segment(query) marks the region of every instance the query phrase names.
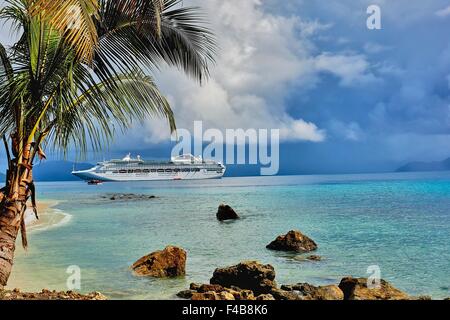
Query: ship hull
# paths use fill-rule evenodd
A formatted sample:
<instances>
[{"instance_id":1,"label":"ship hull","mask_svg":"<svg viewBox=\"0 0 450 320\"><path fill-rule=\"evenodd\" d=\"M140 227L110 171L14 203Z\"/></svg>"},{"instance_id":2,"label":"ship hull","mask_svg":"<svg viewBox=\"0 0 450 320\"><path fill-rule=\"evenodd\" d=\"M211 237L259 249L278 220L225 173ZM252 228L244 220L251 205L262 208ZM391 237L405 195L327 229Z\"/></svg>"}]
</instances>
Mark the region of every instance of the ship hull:
<instances>
[{"instance_id":1,"label":"ship hull","mask_svg":"<svg viewBox=\"0 0 450 320\"><path fill-rule=\"evenodd\" d=\"M191 172L183 173L185 172L175 173L156 172L154 173L130 173L116 174L100 173L89 170L84 171L80 171L74 172L72 174L83 180L88 181L96 181L94 180L109 182L119 182L142 181L159 181L182 180L198 180L215 179L219 179L223 177L225 172L217 173L219 172L209 172L206 170L201 170L198 172Z\"/></svg>"}]
</instances>

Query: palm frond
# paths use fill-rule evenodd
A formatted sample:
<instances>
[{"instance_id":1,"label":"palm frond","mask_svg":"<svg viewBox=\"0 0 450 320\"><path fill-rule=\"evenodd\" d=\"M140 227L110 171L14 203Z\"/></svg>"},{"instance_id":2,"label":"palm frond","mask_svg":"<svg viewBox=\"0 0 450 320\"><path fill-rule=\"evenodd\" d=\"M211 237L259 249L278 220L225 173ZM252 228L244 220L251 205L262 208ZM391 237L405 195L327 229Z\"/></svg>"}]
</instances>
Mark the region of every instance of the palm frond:
<instances>
[{"instance_id":1,"label":"palm frond","mask_svg":"<svg viewBox=\"0 0 450 320\"><path fill-rule=\"evenodd\" d=\"M160 66L162 61L171 66L177 67L195 79L201 82L209 76L209 65L214 62L217 46L214 35L207 26L205 17L200 13L198 8L192 7L180 7L181 0L164 0L164 10L161 15L160 36L150 32L146 33L140 32L139 24L149 29L154 28L154 19L147 17L144 21L139 20L133 15L126 14L123 6L129 1L123 0L115 2L106 1L100 8L101 26L99 33L99 47L95 59L95 70L99 77L104 79L114 73L113 69L118 68L123 71L138 68L145 68L150 71Z\"/></svg>"},{"instance_id":2,"label":"palm frond","mask_svg":"<svg viewBox=\"0 0 450 320\"><path fill-rule=\"evenodd\" d=\"M74 47L78 58L84 62L90 63L93 59L95 50L98 44L98 38L95 20L98 19L98 11L99 5L98 0L35 0L29 9L31 15L35 17L38 16L42 19L47 21L64 36L66 41Z\"/></svg>"},{"instance_id":3,"label":"palm frond","mask_svg":"<svg viewBox=\"0 0 450 320\"><path fill-rule=\"evenodd\" d=\"M176 128L174 115L168 102L159 90L152 78L138 71L122 74L105 82L96 83L86 71L81 68L75 71L74 80L78 89L84 89L81 93L69 90L62 86L58 97L48 115L47 125L52 126L53 130L50 139L55 147L65 151L73 143L83 154L89 145L94 150L100 150L111 141L117 129L123 132L135 122L140 121L150 116L163 118L167 119L169 125L172 132Z\"/></svg>"}]
</instances>

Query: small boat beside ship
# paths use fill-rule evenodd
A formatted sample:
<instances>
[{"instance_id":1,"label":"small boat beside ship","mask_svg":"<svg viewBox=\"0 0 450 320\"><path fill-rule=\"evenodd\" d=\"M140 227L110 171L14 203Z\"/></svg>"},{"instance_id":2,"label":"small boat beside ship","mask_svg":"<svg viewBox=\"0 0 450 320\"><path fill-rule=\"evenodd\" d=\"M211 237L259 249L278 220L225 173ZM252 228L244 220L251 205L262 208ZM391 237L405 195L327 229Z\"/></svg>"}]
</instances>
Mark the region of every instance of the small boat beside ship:
<instances>
[{"instance_id":1,"label":"small boat beside ship","mask_svg":"<svg viewBox=\"0 0 450 320\"><path fill-rule=\"evenodd\" d=\"M126 157L120 160L113 160L101 162L91 169L79 171L73 171L72 174L86 181L93 185L101 184L103 182L147 181L185 180L221 179L224 175L227 168L223 164L213 161L206 160L192 155L185 155L174 157L169 162L146 161L139 156L133 159L129 153Z\"/></svg>"}]
</instances>

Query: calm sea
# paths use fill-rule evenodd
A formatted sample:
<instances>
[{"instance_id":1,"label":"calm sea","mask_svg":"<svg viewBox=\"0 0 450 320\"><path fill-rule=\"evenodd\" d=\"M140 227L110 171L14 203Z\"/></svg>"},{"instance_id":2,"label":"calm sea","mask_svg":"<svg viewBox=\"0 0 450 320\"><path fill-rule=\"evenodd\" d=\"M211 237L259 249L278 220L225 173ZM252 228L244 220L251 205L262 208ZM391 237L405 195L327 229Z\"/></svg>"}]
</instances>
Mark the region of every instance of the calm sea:
<instances>
[{"instance_id":1,"label":"calm sea","mask_svg":"<svg viewBox=\"0 0 450 320\"><path fill-rule=\"evenodd\" d=\"M190 182L116 183L99 186L88 186L82 182L70 183L41 183L38 188L41 199L59 201L57 208L73 217L69 222L58 227L31 233L29 253L17 255L13 285L18 284L23 290L66 289L67 268L73 265L80 266L83 292L99 291L114 299L171 299L178 291L188 288L191 282L208 282L215 268L235 264L244 260L256 260L274 265L279 284L306 282L319 285L338 283L341 278L348 275L367 277L368 266L380 266L382 277L412 295L428 294L436 298L450 297L450 172L436 173L350 175L229 178L221 180ZM179 245L188 251L187 277L178 279L164 279L136 278L129 272L129 266L140 257L169 245ZM277 236L296 228L313 238L320 247L317 254L324 258L321 262L302 261L302 255L266 251L265 246ZM240 221L220 224L214 217L220 203L228 203L243 217ZM145 201L115 202L103 197L111 193L131 193L155 195L157 199Z\"/></svg>"}]
</instances>

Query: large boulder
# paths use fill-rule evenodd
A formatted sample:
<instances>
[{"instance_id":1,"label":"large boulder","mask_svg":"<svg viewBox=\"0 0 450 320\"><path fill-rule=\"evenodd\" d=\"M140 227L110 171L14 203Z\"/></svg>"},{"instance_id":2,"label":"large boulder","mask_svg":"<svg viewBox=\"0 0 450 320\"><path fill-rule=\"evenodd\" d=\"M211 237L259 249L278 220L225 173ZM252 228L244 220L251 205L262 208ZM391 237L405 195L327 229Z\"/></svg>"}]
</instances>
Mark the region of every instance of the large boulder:
<instances>
[{"instance_id":1,"label":"large boulder","mask_svg":"<svg viewBox=\"0 0 450 320\"><path fill-rule=\"evenodd\" d=\"M311 239L303 234L299 231L290 231L285 235L281 235L266 247L271 250L284 251L290 251L302 253L310 252L316 250L318 247L316 243Z\"/></svg>"},{"instance_id":2,"label":"large boulder","mask_svg":"<svg viewBox=\"0 0 450 320\"><path fill-rule=\"evenodd\" d=\"M247 289L252 291L257 295L270 293L272 289L276 287L275 278L275 269L270 265L263 265L254 261L249 261L247 262L243 262L237 265L225 268L220 268L215 270L213 276L210 281L211 284L217 284L228 288L233 287L237 287L241 289Z\"/></svg>"},{"instance_id":3,"label":"large boulder","mask_svg":"<svg viewBox=\"0 0 450 320\"><path fill-rule=\"evenodd\" d=\"M223 204L219 206L218 211L216 216L219 221L231 220L235 220L240 218L238 214L228 205Z\"/></svg>"},{"instance_id":4,"label":"large boulder","mask_svg":"<svg viewBox=\"0 0 450 320\"><path fill-rule=\"evenodd\" d=\"M349 277L342 279L338 287L343 291L345 300L408 300L409 296L405 293L394 287L385 280L380 280L380 284L379 288L369 288L367 285L369 279L363 278L356 278Z\"/></svg>"},{"instance_id":5,"label":"large boulder","mask_svg":"<svg viewBox=\"0 0 450 320\"><path fill-rule=\"evenodd\" d=\"M184 276L186 273L186 260L187 256L186 251L178 247L168 246L164 250L155 252L140 259L134 263L131 267L135 274L139 276L145 276L162 278L167 277L173 277Z\"/></svg>"}]
</instances>

